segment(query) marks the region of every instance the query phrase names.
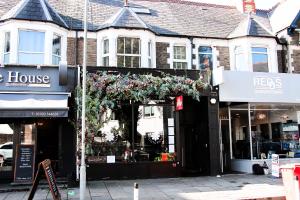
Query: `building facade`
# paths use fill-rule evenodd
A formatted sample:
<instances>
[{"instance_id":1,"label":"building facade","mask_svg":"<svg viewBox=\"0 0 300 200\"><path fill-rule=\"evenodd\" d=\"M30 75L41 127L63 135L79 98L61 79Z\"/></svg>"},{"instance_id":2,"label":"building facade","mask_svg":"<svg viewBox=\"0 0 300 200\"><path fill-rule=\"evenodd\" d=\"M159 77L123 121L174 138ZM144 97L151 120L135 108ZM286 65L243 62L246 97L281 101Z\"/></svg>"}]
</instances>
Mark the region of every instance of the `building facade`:
<instances>
[{"instance_id":1,"label":"building facade","mask_svg":"<svg viewBox=\"0 0 300 200\"><path fill-rule=\"evenodd\" d=\"M256 10L254 1L248 5L248 1L236 0L236 6L229 6L170 0L151 0L113 1L102 0L89 2L88 11L88 41L87 58L88 70L91 75L124 74L124 79L128 79L127 73L142 75L151 74L159 80L167 74L177 77L185 77L193 81L199 80L212 86L202 90L200 101L193 99L189 95L183 96L183 110L176 110L176 95L160 99L154 98L146 103L135 101L122 101L116 110L107 110L98 117L99 123L98 131L93 133L87 149L88 178L115 178L170 177L184 175L216 175L234 170L248 172L253 164L269 158L269 154L276 153L289 160L297 161L299 142L298 112L299 100L296 93L299 79L297 73L300 69L299 30L299 9L294 9L284 23L280 24L278 18L290 8L299 8L297 1L283 1L270 10ZM3 165L8 165L5 169L0 167L0 173L8 171L13 174L18 156L17 151L22 142L18 139L29 123L36 142L31 142L35 149L34 159L36 163L47 157L58 162L56 166L62 176L70 176L80 169L76 160L80 152L76 128L70 121L76 121L76 111L74 89L79 82L77 73L83 59L83 0L66 1L42 0L4 1L0 8L0 62L4 73L8 74L8 83L18 80L21 84L10 86L5 83L1 89L3 104L1 111L3 129L0 143L13 144L11 160L4 158ZM61 116L28 116L22 106L11 109L9 103L14 104L9 93L17 93L25 100L22 104L30 110L51 110L50 104L41 104L39 95L52 94L70 93L71 97L59 99L64 102L64 108L71 107L69 111ZM46 76L55 84L55 88L41 82L30 87L32 81L37 79ZM60 76L64 76L64 70L58 67L59 63L67 63L67 81L61 81ZM47 151L42 148L52 136L51 132L56 135ZM23 96L34 93L31 102ZM43 124L48 124L46 128L35 129ZM38 154L46 155L39 159ZM51 72L56 75L50 79ZM55 96L53 101L59 103ZM33 106L40 103L38 108Z\"/></svg>"}]
</instances>

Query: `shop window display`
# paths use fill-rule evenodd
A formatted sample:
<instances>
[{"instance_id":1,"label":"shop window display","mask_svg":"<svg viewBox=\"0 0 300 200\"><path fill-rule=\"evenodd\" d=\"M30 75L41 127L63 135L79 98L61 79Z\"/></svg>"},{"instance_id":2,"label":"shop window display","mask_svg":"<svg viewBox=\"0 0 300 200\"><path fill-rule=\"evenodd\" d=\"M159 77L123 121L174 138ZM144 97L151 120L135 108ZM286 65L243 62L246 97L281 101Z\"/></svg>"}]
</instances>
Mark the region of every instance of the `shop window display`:
<instances>
[{"instance_id":1,"label":"shop window display","mask_svg":"<svg viewBox=\"0 0 300 200\"><path fill-rule=\"evenodd\" d=\"M141 162L152 162L168 160L175 160L175 147L174 119L173 115L174 109L172 105L159 105L154 103L150 105L133 105L129 104L120 106L120 108L113 111L107 110L101 118L103 123L97 136L94 137L94 141L92 145L92 152L89 158L89 162L112 163Z\"/></svg>"}]
</instances>

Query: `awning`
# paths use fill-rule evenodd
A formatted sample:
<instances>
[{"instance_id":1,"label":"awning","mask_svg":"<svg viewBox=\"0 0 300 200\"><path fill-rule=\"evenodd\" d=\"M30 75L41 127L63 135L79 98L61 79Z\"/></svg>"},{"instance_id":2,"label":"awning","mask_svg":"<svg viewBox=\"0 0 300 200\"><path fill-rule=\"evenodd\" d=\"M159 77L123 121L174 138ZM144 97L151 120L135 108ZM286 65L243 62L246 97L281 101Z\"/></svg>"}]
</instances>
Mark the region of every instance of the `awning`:
<instances>
[{"instance_id":1,"label":"awning","mask_svg":"<svg viewBox=\"0 0 300 200\"><path fill-rule=\"evenodd\" d=\"M68 117L68 101L69 93L28 93L24 92L20 93L10 93L0 92L0 118L4 118L10 117L14 118L19 117Z\"/></svg>"}]
</instances>

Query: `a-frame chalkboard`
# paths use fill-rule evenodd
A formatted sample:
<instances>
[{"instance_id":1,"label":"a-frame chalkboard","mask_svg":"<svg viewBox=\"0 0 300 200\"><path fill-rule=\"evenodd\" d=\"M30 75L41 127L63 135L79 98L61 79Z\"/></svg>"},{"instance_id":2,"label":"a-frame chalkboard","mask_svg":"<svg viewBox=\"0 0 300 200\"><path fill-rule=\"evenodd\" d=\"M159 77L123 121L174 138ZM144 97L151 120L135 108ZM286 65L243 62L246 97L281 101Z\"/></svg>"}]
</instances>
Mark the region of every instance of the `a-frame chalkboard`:
<instances>
[{"instance_id":1,"label":"a-frame chalkboard","mask_svg":"<svg viewBox=\"0 0 300 200\"><path fill-rule=\"evenodd\" d=\"M42 168L44 172L52 195L54 200L61 200L61 196L58 189L56 182L56 179L51 166L51 161L48 159L46 159L38 164L38 168L33 184L29 195L28 200L32 200L36 191L38 185L42 174Z\"/></svg>"}]
</instances>

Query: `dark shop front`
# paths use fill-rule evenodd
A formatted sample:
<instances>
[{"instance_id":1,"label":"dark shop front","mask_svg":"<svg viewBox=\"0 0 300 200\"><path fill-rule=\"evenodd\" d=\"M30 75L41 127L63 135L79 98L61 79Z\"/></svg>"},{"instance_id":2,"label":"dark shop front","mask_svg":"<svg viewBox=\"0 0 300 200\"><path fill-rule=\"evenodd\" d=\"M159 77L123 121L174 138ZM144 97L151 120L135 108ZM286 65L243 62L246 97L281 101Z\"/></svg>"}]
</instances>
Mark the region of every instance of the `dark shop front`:
<instances>
[{"instance_id":1,"label":"dark shop front","mask_svg":"<svg viewBox=\"0 0 300 200\"><path fill-rule=\"evenodd\" d=\"M23 182L32 182L33 174L38 163L45 159L50 159L54 170L57 176L65 177L75 171L75 162L76 140L75 128L69 122L73 117L70 107L76 79L76 69L72 68L61 70L57 67L48 67L44 66L40 67L32 66L5 66L0 69L0 179L13 181L18 183Z\"/></svg>"},{"instance_id":2,"label":"dark shop front","mask_svg":"<svg viewBox=\"0 0 300 200\"><path fill-rule=\"evenodd\" d=\"M215 175L220 173L220 167L218 127L218 112L217 95L208 88L201 88L199 99L192 95L193 91L188 90L190 95L185 95L188 92L178 92L177 94L183 93L183 95L166 95L162 98L164 90L169 91L189 84L193 85L199 78L199 71L195 70L186 71L182 70L158 70L119 68L102 68L88 68L89 72L87 86L87 111L96 113L87 114L88 139L87 146L87 179L117 179L140 178L171 177L184 176ZM145 94L151 94L147 102L142 101ZM96 112L97 107L103 107L100 114ZM160 94L153 95L152 88ZM114 110L104 107L114 105ZM91 116L97 116L94 122ZM122 99L117 102L111 99ZM94 96L98 99L92 100Z\"/></svg>"}]
</instances>

